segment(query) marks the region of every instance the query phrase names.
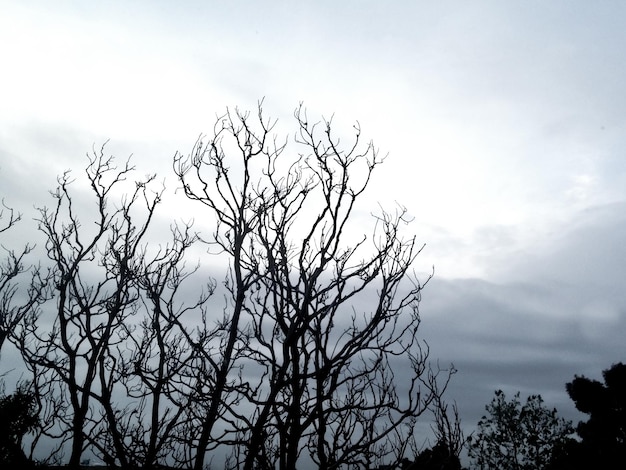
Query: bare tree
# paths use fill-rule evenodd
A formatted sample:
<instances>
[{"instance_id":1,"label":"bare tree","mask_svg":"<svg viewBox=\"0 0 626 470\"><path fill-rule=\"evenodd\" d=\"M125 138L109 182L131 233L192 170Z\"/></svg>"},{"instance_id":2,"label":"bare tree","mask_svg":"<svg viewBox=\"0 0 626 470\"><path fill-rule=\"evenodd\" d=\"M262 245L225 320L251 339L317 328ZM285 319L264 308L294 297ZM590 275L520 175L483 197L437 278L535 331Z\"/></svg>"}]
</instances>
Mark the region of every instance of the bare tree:
<instances>
[{"instance_id":1,"label":"bare tree","mask_svg":"<svg viewBox=\"0 0 626 470\"><path fill-rule=\"evenodd\" d=\"M210 139L199 139L188 158L177 154L174 166L188 197L205 205L216 220L216 230L208 243L229 260L229 271L224 283L228 295L227 312L224 317L221 356L206 358L214 372L196 451L195 470L202 468L209 444L235 444L234 467L294 469L304 459L311 459L321 468L337 468L348 465L366 466L375 460L392 456L401 459L399 442L411 435L415 421L440 395L450 375L441 378L428 367L428 347L418 339L420 293L424 285L410 271L421 249L414 237L403 239L400 228L407 222L406 210L400 207L394 212L379 211L373 218L373 233L365 236L355 208L382 159L371 142L362 146L360 127L355 125L355 140L345 148L333 134L331 120L311 125L302 106L295 113L298 130L295 139L302 153L287 157L287 143L271 136L276 122L264 118L261 104L256 119L235 109L218 119ZM403 362L402 378L395 373L396 362Z\"/></svg>"},{"instance_id":2,"label":"bare tree","mask_svg":"<svg viewBox=\"0 0 626 470\"><path fill-rule=\"evenodd\" d=\"M435 401L432 408L435 419L435 424L433 428L436 444L443 444L449 451L451 455L459 457L466 441L462 427L458 408L455 402L451 407L439 396Z\"/></svg>"},{"instance_id":3,"label":"bare tree","mask_svg":"<svg viewBox=\"0 0 626 470\"><path fill-rule=\"evenodd\" d=\"M6 256L0 261L0 354L6 340L10 338L22 323L30 316L38 312L40 305L47 300L49 294L48 283L48 273L41 269L40 265L25 265L25 259L33 252L34 245L26 243L20 251L0 245ZM42 424L38 417L41 413L42 407L32 383L26 381L22 381L17 384L13 394L2 398L8 403L19 404L15 411L22 414L9 414L3 417L10 421L3 423L8 429L15 428L30 432L35 436L31 443L30 453L26 457L32 458L32 454L42 428ZM2 209L0 209L0 234L4 234L14 227L22 218L22 214L18 213L2 201ZM0 395L4 394L4 376L0 376ZM23 455L20 436L19 454ZM8 210L8 220L2 220L6 214ZM26 421L30 422L30 426L22 426ZM18 421L10 422L11 418Z\"/></svg>"},{"instance_id":4,"label":"bare tree","mask_svg":"<svg viewBox=\"0 0 626 470\"><path fill-rule=\"evenodd\" d=\"M331 120L311 125L302 106L296 110L296 156L287 152L289 142L272 136L277 122L265 118L260 104L256 116L235 110L218 119L210 139L199 139L190 156L175 155L174 168L188 198L204 205L215 230L209 235L195 233L191 223L172 224L168 241L150 242L154 216L165 189L153 190L155 175L136 182L129 179L134 169L129 161L119 166L101 150L92 154L86 169L88 188L95 210L75 191L69 171L59 177L53 207L39 209L38 220L50 266L50 275L33 278L27 307L13 315L8 338L17 346L33 378L33 387L41 420L30 454L41 437L53 438L58 446L50 459L57 459L69 447L69 467L77 468L86 449L103 459L108 465L129 468L153 468L165 464L202 470L211 454L231 452L226 466L247 469L292 469L307 463L323 468L370 467L403 459L418 419L429 409L438 409L439 430L451 433L442 396L452 372L430 368L428 345L419 339L419 303L424 283L411 270L421 248L414 237L402 236L409 218L403 206L389 211L359 207L375 170L383 160L371 142L363 144L358 124L353 141L347 146L334 136ZM224 280L193 283L199 267L186 267L189 250L199 240L207 245L213 269L226 265ZM11 266L21 266L21 256L14 255ZM9 227L19 219L11 211Z\"/></svg>"},{"instance_id":5,"label":"bare tree","mask_svg":"<svg viewBox=\"0 0 626 470\"><path fill-rule=\"evenodd\" d=\"M190 343L195 327L189 327L184 323L200 324L198 316L206 317L203 306L215 288L211 281L194 302L178 300L183 283L198 269L186 270L184 260L185 252L198 238L189 225L173 226L171 244L160 246L151 255L147 247L137 258L135 272L142 312L139 323L125 323L120 330L119 343L109 359L109 365L103 365L100 372L102 386L109 398L101 403L108 417L101 433L95 433L95 444L104 460L119 461L136 468L151 468L166 462L172 463L177 455L187 455L189 451L178 437L185 432L182 428L188 423L187 416L196 399L193 385L196 380L197 348ZM115 386L122 384L121 394L127 405L114 409L112 399ZM190 459L181 459L180 466L189 466Z\"/></svg>"},{"instance_id":6,"label":"bare tree","mask_svg":"<svg viewBox=\"0 0 626 470\"><path fill-rule=\"evenodd\" d=\"M5 255L4 259L0 262L0 353L7 338L28 313L36 309L46 299L46 275L42 273L38 266L24 265L25 258L32 252L34 246L27 243L19 252L6 248L2 245ZM6 232L15 226L22 219L22 214L16 212L2 201L2 209L0 209L0 222L5 215L5 211L8 211L8 219L0 227L0 233ZM23 278L25 274L30 274L30 281L24 282Z\"/></svg>"},{"instance_id":7,"label":"bare tree","mask_svg":"<svg viewBox=\"0 0 626 470\"><path fill-rule=\"evenodd\" d=\"M85 447L93 442L93 430L114 417L106 415L112 408L105 406L105 414L95 410L94 403L106 404L111 400L110 389L105 386L103 374L115 359L111 351L124 338L119 335L124 325L139 309L134 266L162 191L153 192L148 188L155 176L149 176L142 182L130 183L131 191L115 200L133 168L128 161L118 169L111 157L105 157L103 148L91 156L86 171L91 193L95 200L92 221L88 224L81 223L80 198L70 192L72 180L68 171L58 179L59 186L52 194L56 202L54 207L39 209L39 227L45 238L45 248L51 264L55 306L51 318L34 314L16 332L14 340L32 374L39 399L44 401L54 426L47 429L46 435L60 439L59 450L69 441L70 449L69 466L77 469ZM112 435L113 439L119 447L124 436ZM117 457L123 459L124 453L118 452ZM129 462L119 460L123 466Z\"/></svg>"},{"instance_id":8,"label":"bare tree","mask_svg":"<svg viewBox=\"0 0 626 470\"><path fill-rule=\"evenodd\" d=\"M217 322L215 328L208 327L201 336L198 349L204 352L199 369L207 382L205 387L200 382L197 407L193 408L200 432L196 444L194 470L202 470L206 452L220 445L225 435L216 436L216 426L222 419L229 420L224 414L225 410L240 402L238 395L244 386L232 372L250 340L245 324L248 294L258 288L261 275L256 257L257 248L249 242L259 218L255 204L262 202L252 196L255 190L248 167L253 156L265 150L265 141L245 141L237 139L256 138L251 132L245 133L235 127L235 122L228 117L216 123L214 139L205 148L200 140L188 160L177 154L174 164L175 171L183 183L185 193L189 198L201 202L212 211L217 223L216 231L211 245L229 256L230 267L224 285L230 297L223 319ZM243 155L244 174L241 188L236 188L229 177L226 156L220 145L225 134L234 137ZM203 174L205 163L215 171L208 181ZM220 346L216 353L216 348L210 344L215 342ZM191 185L199 183L199 189L195 190ZM266 138L267 132L261 138Z\"/></svg>"}]
</instances>

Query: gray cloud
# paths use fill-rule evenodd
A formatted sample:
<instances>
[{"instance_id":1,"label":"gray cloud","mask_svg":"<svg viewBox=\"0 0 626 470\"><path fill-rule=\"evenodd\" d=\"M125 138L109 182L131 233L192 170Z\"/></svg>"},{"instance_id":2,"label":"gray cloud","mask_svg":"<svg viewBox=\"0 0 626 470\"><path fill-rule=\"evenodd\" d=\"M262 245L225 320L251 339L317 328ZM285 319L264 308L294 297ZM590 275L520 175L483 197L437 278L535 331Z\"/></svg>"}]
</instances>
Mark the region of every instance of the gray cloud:
<instances>
[{"instance_id":1,"label":"gray cloud","mask_svg":"<svg viewBox=\"0 0 626 470\"><path fill-rule=\"evenodd\" d=\"M625 273L626 247L623 242L626 238L625 204L614 204L583 211L575 223L521 255L514 257L492 282L482 279L434 279L424 292L422 333L432 347L433 356L454 363L459 371L450 388L451 398L458 400L466 425L475 423L495 389L501 388L507 392L540 393L550 406L556 406L568 417L575 420L579 417L565 391L565 384L577 374L596 377L612 364L626 359L623 334L626 329L626 296L622 287Z\"/></svg>"},{"instance_id":2,"label":"gray cloud","mask_svg":"<svg viewBox=\"0 0 626 470\"><path fill-rule=\"evenodd\" d=\"M250 5L244 10L147 4L109 5L8 7L0 21L0 36L8 46L0 51L7 72L0 77L0 195L29 218L35 205L50 203L47 191L55 187L57 175L67 168L80 173L85 165L84 153L111 137L110 152L121 159L135 152L140 176L150 170L170 179L172 155L177 149L187 153L199 133L210 130L224 104L250 109L264 95L269 114L281 116L281 128L290 132L289 112L301 99L316 113L337 114L337 125L349 130L353 119L361 119L365 135L391 154L372 187L373 203L399 200L417 218L412 229L427 246L415 269L428 273L434 263L437 275L424 291L422 335L431 346L431 358L458 366L448 397L458 400L465 426L473 427L497 387L509 392L538 393L568 416L577 417L563 387L576 373L599 377L601 370L624 358L626 322L626 161L623 157L624 139L624 6L581 2L487 3L469 6L444 2L401 2L391 7L378 2L344 6L327 3L290 8ZM199 209L176 203L164 207L158 228L166 228L171 219L196 217L199 230L212 229ZM25 221L1 241L10 245L37 239L34 223Z\"/></svg>"}]
</instances>

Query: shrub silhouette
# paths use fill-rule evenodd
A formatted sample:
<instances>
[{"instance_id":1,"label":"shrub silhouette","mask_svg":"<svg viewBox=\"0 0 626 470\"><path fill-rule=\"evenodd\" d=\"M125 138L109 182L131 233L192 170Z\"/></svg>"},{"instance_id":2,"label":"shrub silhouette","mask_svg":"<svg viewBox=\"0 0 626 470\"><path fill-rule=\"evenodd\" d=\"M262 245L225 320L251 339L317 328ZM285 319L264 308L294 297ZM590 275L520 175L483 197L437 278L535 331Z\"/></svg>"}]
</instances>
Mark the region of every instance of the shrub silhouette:
<instances>
[{"instance_id":1,"label":"shrub silhouette","mask_svg":"<svg viewBox=\"0 0 626 470\"><path fill-rule=\"evenodd\" d=\"M7 465L15 465L19 464L20 468L24 468L29 462L22 449L22 438L37 425L38 420L36 412L34 395L26 391L19 390L14 393L0 398L0 464Z\"/></svg>"}]
</instances>

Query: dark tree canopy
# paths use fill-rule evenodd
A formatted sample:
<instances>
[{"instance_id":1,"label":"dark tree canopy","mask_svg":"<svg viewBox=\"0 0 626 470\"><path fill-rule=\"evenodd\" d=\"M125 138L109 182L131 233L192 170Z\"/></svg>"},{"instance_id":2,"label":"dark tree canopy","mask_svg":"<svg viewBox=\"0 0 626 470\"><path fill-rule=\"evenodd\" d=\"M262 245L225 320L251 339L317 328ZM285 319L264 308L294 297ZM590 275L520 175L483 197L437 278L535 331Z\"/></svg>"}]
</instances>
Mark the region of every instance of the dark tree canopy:
<instances>
[{"instance_id":1,"label":"dark tree canopy","mask_svg":"<svg viewBox=\"0 0 626 470\"><path fill-rule=\"evenodd\" d=\"M559 417L556 410L546 408L540 395L532 395L527 398L526 403L522 404L519 392L509 401L501 390L497 390L490 404L485 407L488 413L479 420L477 433L470 437L468 451L475 468L495 470L534 470L547 468L552 459L553 450L563 445L573 431L571 423Z\"/></svg>"},{"instance_id":2,"label":"dark tree canopy","mask_svg":"<svg viewBox=\"0 0 626 470\"><path fill-rule=\"evenodd\" d=\"M567 392L575 404L577 409L589 416L587 420L579 422L576 429L579 440L570 442L561 450L561 454L555 462L554 468L563 469L602 468L623 468L626 463L626 364L618 363L603 371L604 383L581 376L576 376L573 381L566 385Z\"/></svg>"},{"instance_id":3,"label":"dark tree canopy","mask_svg":"<svg viewBox=\"0 0 626 470\"><path fill-rule=\"evenodd\" d=\"M19 465L22 469L29 462L22 449L22 439L29 432L34 429L38 422L36 402L33 393L27 390L22 388L12 394L0 397L0 464L5 465Z\"/></svg>"},{"instance_id":4,"label":"dark tree canopy","mask_svg":"<svg viewBox=\"0 0 626 470\"><path fill-rule=\"evenodd\" d=\"M426 449L419 454L415 461L411 464L407 464L404 468L411 470L461 470L461 465L459 457L445 442L439 442L430 449Z\"/></svg>"}]
</instances>

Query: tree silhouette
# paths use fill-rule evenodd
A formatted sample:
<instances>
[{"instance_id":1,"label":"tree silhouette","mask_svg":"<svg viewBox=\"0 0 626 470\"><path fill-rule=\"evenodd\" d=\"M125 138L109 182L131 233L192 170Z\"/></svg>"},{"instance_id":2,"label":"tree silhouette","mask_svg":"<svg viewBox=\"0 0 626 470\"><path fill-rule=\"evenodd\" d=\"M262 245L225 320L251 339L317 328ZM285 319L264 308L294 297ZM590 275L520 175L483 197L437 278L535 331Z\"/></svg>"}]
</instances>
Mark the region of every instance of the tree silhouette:
<instances>
[{"instance_id":1,"label":"tree silhouette","mask_svg":"<svg viewBox=\"0 0 626 470\"><path fill-rule=\"evenodd\" d=\"M461 470L461 463L458 455L453 452L445 442L440 441L431 449L426 449L419 454L414 462L410 464L407 462L402 468L409 470Z\"/></svg>"},{"instance_id":2,"label":"tree silhouette","mask_svg":"<svg viewBox=\"0 0 626 470\"><path fill-rule=\"evenodd\" d=\"M12 335L12 341L16 344L33 376L33 386L46 414L41 420L49 425L42 432L49 437L59 439L59 452L67 441L70 446L69 466L77 468L87 444L103 450L98 441L104 427L108 432L104 434L117 450L115 455L122 466L129 466L122 449L125 436L116 432L119 413L115 412L111 390L114 384L118 351L126 336L126 329L137 310L138 298L134 266L141 254L142 243L156 206L160 200L160 192L150 192L149 185L154 176L132 185L130 194L114 202L113 197L133 170L128 161L119 169L102 149L92 155L85 172L95 203L92 210L81 212L81 203L71 191L73 180L69 171L58 177L58 188L51 193L56 205L39 209L39 228L44 236L46 253L51 264L49 281L53 288L54 312L52 317L31 312ZM81 216L91 218L91 223L85 224ZM95 401L103 407L98 412L94 408ZM145 210L145 217L140 217L141 205Z\"/></svg>"},{"instance_id":3,"label":"tree silhouette","mask_svg":"<svg viewBox=\"0 0 626 470\"><path fill-rule=\"evenodd\" d=\"M26 257L31 253L34 247L27 243L20 251L5 248L3 244L1 248L6 255L0 262L0 354L6 340L21 321L30 313L37 310L38 306L45 300L47 295L45 277L36 266L25 266L24 262ZM9 207L2 200L2 209L0 209L0 234L9 231L21 220L22 214L16 212L13 208ZM30 281L24 282L24 277L30 273Z\"/></svg>"},{"instance_id":4,"label":"tree silhouette","mask_svg":"<svg viewBox=\"0 0 626 470\"><path fill-rule=\"evenodd\" d=\"M175 155L174 169L186 197L204 211L195 211L210 231L196 234L190 223L172 223L169 232L153 228L166 188L156 186L155 174L136 181L130 159L119 165L101 149L90 154L83 179L77 184L69 171L58 177L58 187L51 193L53 204L39 208L37 218L48 272L30 279L30 305L6 331L32 375L32 398L39 419L34 428L33 448L46 437L55 446L46 461L58 461L67 452L70 468L78 468L82 459L93 454L113 468L157 468L164 465L201 470L215 454L227 454L226 468L289 470L308 465L326 469L375 467L385 461L400 465L420 416L435 410L438 444L429 462L457 455L462 441L455 408L455 421L450 420L442 396L454 370L430 366L428 345L419 338L421 290L431 277L420 280L413 272L413 264L422 249L415 237L402 234L409 218L403 206L390 211L359 205L375 170L384 160L370 141L363 144L359 125L348 146L336 137L330 121L310 123L302 106L295 111L295 150L272 134L276 122L267 119L260 104L256 116L236 110L218 118L212 135L197 142L189 156ZM203 269L187 267L190 248L202 242L209 250L203 261L213 275L223 268L218 282ZM11 266L21 265L17 256Z\"/></svg>"},{"instance_id":5,"label":"tree silhouette","mask_svg":"<svg viewBox=\"0 0 626 470\"><path fill-rule=\"evenodd\" d=\"M228 292L228 306L219 356L206 357L215 376L204 417L198 416L198 427L201 431L195 468L202 469L206 447L224 442L234 442L233 467L295 469L306 455L321 468L337 468L348 465L365 467L401 449L394 443L405 442L416 420L440 393L436 372L427 367L428 346L418 341L418 305L423 285L409 271L420 249L414 237L402 239L401 228L408 219L404 208L374 216L373 233L366 237L355 219L356 206L382 160L372 143L361 144L361 129L356 125L354 141L341 146L329 121L311 124L302 106L295 111L297 155L287 155L287 143L270 135L276 123L264 117L261 104L255 117L235 109L217 120L212 137L198 141L188 157L177 156L175 169L189 198L202 204L217 223L214 235L206 242L228 261L229 270L224 284ZM406 357L408 370L396 376L392 360ZM255 373L243 379L231 374L238 368ZM230 425L216 433L218 419ZM368 298L367 304L359 303L358 298Z\"/></svg>"},{"instance_id":6,"label":"tree silhouette","mask_svg":"<svg viewBox=\"0 0 626 470\"><path fill-rule=\"evenodd\" d=\"M11 468L25 468L31 465L22 448L22 437L35 428L38 423L37 411L35 398L31 391L23 387L9 395L0 397L0 464L15 466Z\"/></svg>"},{"instance_id":7,"label":"tree silhouette","mask_svg":"<svg viewBox=\"0 0 626 470\"><path fill-rule=\"evenodd\" d=\"M554 469L569 468L575 469L582 468L622 468L626 462L626 365L618 363L603 371L604 383L581 376L576 376L573 381L566 385L567 392L578 410L588 415L588 420L579 422L576 429L580 440L567 443L562 449L553 466Z\"/></svg>"},{"instance_id":8,"label":"tree silhouette","mask_svg":"<svg viewBox=\"0 0 626 470\"><path fill-rule=\"evenodd\" d=\"M468 439L468 452L475 468L483 469L518 470L533 470L547 468L552 460L554 450L561 447L573 432L571 423L559 417L556 410L546 408L540 395L532 395L528 397L525 404L521 404L519 391L509 402L502 390L497 390L491 403L485 407L489 414L482 417L478 424L477 433Z\"/></svg>"}]
</instances>

